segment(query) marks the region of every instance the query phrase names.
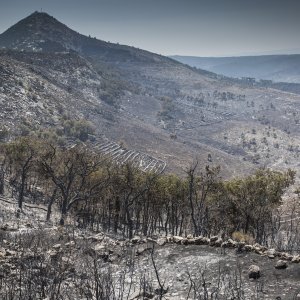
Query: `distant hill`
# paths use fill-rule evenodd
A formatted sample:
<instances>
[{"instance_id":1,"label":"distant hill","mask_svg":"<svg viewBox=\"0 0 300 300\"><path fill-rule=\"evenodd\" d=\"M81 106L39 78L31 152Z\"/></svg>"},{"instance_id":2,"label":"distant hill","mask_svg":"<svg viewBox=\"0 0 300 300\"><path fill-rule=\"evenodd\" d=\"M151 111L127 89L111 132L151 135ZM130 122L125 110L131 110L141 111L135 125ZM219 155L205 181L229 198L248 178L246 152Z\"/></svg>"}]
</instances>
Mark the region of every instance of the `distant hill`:
<instances>
[{"instance_id":1,"label":"distant hill","mask_svg":"<svg viewBox=\"0 0 300 300\"><path fill-rule=\"evenodd\" d=\"M231 77L251 77L261 79L272 80L276 82L283 82L300 83L300 54L295 54L291 55L274 55L252 56L230 57L204 57L182 56L170 56L174 59L188 65L220 74Z\"/></svg>"}]
</instances>

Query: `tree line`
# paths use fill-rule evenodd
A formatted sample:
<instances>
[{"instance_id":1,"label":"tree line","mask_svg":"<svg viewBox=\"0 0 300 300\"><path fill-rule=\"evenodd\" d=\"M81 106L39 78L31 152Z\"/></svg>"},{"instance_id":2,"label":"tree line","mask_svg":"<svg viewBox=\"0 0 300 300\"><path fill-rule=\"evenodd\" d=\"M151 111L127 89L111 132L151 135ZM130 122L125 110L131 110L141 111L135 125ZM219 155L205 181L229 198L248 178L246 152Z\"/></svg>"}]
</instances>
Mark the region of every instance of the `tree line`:
<instances>
[{"instance_id":1,"label":"tree line","mask_svg":"<svg viewBox=\"0 0 300 300\"><path fill-rule=\"evenodd\" d=\"M269 236L269 228L272 223L274 209L279 206L283 193L294 182L295 172L290 170L283 172L274 171L267 169L259 169L254 174L229 180L222 179L220 175L220 167L201 166L196 162L187 169L185 177L181 178L173 174L160 174L142 172L130 164L119 165L99 153L94 152L86 146L79 144L71 148L65 148L38 138L30 137L22 137L11 142L0 145L0 193L11 191L18 202L19 209L22 210L24 199L47 205L47 219L51 220L53 205L59 208L60 216L60 225L64 225L68 215L76 221L78 226L91 229L103 229L131 238L135 235L143 235L147 236L156 234L173 235L197 235L209 236L221 233L230 237L235 231L251 236L259 243L265 243Z\"/></svg>"}]
</instances>

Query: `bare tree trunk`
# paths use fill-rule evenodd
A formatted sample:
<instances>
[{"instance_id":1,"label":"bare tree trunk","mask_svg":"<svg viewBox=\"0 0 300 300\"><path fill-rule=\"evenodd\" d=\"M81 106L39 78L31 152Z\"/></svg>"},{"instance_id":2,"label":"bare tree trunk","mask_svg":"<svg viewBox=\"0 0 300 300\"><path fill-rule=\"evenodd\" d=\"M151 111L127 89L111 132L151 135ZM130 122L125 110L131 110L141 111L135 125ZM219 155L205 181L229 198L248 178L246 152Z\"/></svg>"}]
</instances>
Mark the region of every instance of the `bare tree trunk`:
<instances>
[{"instance_id":1,"label":"bare tree trunk","mask_svg":"<svg viewBox=\"0 0 300 300\"><path fill-rule=\"evenodd\" d=\"M51 214L52 210L52 206L56 198L57 190L57 188L55 188L51 197L48 204L47 211L46 221L49 221L50 219Z\"/></svg>"}]
</instances>

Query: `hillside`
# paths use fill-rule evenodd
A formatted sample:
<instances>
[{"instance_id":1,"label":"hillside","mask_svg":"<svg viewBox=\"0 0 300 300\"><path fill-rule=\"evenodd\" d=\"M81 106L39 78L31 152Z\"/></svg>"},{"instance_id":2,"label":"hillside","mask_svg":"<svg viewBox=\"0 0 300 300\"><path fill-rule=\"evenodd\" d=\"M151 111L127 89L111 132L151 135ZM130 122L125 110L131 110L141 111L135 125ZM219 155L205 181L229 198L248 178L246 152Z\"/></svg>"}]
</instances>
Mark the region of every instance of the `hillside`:
<instances>
[{"instance_id":1,"label":"hillside","mask_svg":"<svg viewBox=\"0 0 300 300\"><path fill-rule=\"evenodd\" d=\"M299 170L299 124L300 96L267 88L261 88L220 79L214 74L188 67L169 58L131 47L108 43L76 33L52 17L44 13L34 13L0 35L1 54L1 82L0 98L2 110L1 121L2 125L13 134L20 131L20 126L26 125L31 130L62 125L61 117L89 120L94 126L97 139L104 137L124 147L149 155L167 164L166 171L175 171L181 174L196 157L202 165L210 164L222 166L222 175L232 176L249 172L260 166L267 166L282 169L291 167Z\"/></svg>"},{"instance_id":2,"label":"hillside","mask_svg":"<svg viewBox=\"0 0 300 300\"><path fill-rule=\"evenodd\" d=\"M276 82L300 83L300 73L299 69L300 63L300 55L297 54L293 55L273 55L253 56L231 57L204 57L182 56L178 55L171 57L182 63L219 74L231 77L250 77L258 79L269 80Z\"/></svg>"}]
</instances>

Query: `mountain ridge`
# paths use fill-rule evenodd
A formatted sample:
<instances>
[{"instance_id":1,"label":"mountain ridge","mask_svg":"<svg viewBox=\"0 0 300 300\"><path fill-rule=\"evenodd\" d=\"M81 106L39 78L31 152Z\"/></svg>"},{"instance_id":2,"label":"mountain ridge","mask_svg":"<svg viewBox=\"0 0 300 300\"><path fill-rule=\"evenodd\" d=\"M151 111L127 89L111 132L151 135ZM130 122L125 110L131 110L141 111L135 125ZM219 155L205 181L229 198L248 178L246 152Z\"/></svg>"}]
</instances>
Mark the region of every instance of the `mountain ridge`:
<instances>
[{"instance_id":1,"label":"mountain ridge","mask_svg":"<svg viewBox=\"0 0 300 300\"><path fill-rule=\"evenodd\" d=\"M207 57L185 56L176 55L170 57L188 65L206 70L229 77L252 77L257 79L272 80L275 82L300 83L300 74L299 70L300 62L300 54L288 54L284 55L270 55L248 56L224 57Z\"/></svg>"},{"instance_id":2,"label":"mountain ridge","mask_svg":"<svg viewBox=\"0 0 300 300\"><path fill-rule=\"evenodd\" d=\"M40 128L50 129L60 133L66 121L72 118L76 120L88 120L94 127L96 136L104 135L113 142L149 155L167 163L166 172L176 172L182 174L195 158L203 165L221 165L224 177L248 173L258 167L264 166L280 168L297 167L299 152L297 146L300 141L298 127L300 112L300 97L294 94L277 91L267 86L261 87L221 77L209 72L196 69L166 57L132 47L108 43L80 35L48 15L43 13L34 13L0 35L0 46L5 48L0 51L1 73L2 87L0 91L0 101L1 111L0 126L7 127L11 133L20 134L18 128L26 126L26 132L36 131Z\"/></svg>"}]
</instances>

